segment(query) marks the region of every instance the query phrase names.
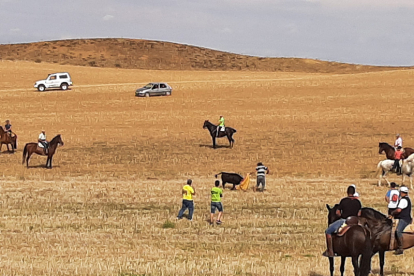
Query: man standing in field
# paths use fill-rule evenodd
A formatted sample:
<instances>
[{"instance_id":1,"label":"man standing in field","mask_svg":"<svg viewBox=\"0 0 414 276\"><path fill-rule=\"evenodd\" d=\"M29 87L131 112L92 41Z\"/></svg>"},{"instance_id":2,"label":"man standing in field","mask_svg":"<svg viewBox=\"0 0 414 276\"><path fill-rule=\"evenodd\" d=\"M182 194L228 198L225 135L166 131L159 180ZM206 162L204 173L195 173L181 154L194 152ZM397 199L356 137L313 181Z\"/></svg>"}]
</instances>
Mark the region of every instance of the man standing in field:
<instances>
[{"instance_id":1,"label":"man standing in field","mask_svg":"<svg viewBox=\"0 0 414 276\"><path fill-rule=\"evenodd\" d=\"M396 134L396 139L394 144L394 148L397 149L399 147L401 147L402 149L403 145L403 142L401 137L400 134Z\"/></svg>"},{"instance_id":2,"label":"man standing in field","mask_svg":"<svg viewBox=\"0 0 414 276\"><path fill-rule=\"evenodd\" d=\"M269 174L269 169L260 162L258 163L257 164L256 170L257 178L257 184L255 188L254 189L255 192L259 187L261 184L261 190L259 191L264 191L266 183L265 174Z\"/></svg>"},{"instance_id":3,"label":"man standing in field","mask_svg":"<svg viewBox=\"0 0 414 276\"><path fill-rule=\"evenodd\" d=\"M332 236L342 225L348 217L353 216L360 216L360 211L362 207L361 203L358 199L354 197L355 191L355 187L350 185L347 189L347 194L348 196L342 199L339 204L336 214L340 218L334 222L329 225L325 232L326 237L327 249L323 254L323 256L328 257L334 257L334 254L332 240Z\"/></svg>"},{"instance_id":4,"label":"man standing in field","mask_svg":"<svg viewBox=\"0 0 414 276\"><path fill-rule=\"evenodd\" d=\"M396 184L395 182L391 182L390 184L391 188L387 193L385 197L385 200L388 204L388 215L392 215L390 214L397 208L399 199L399 192L397 188L396 189Z\"/></svg>"},{"instance_id":5,"label":"man standing in field","mask_svg":"<svg viewBox=\"0 0 414 276\"><path fill-rule=\"evenodd\" d=\"M214 221L214 215L217 208L218 210L218 217L216 222L217 224L221 224L222 223L221 219L223 211L223 206L221 200L223 193L222 189L219 188L220 183L219 179L215 181L215 185L216 186L211 189L211 208L210 221L210 225L213 225Z\"/></svg>"},{"instance_id":6,"label":"man standing in field","mask_svg":"<svg viewBox=\"0 0 414 276\"><path fill-rule=\"evenodd\" d=\"M193 195L195 195L195 191L193 187L192 186L192 180L188 179L186 184L182 189L182 197L183 195L182 207L178 214L177 219L182 219L184 212L188 209L189 211L188 220L192 221L194 209Z\"/></svg>"},{"instance_id":7,"label":"man standing in field","mask_svg":"<svg viewBox=\"0 0 414 276\"><path fill-rule=\"evenodd\" d=\"M391 214L389 217L390 218L394 217L395 219L399 219L399 222L396 228L396 232L397 240L398 247L394 254L399 255L403 254L403 231L405 227L412 223L411 208L412 210L411 201L408 195L408 188L403 185L400 189L401 198L396 209Z\"/></svg>"}]
</instances>

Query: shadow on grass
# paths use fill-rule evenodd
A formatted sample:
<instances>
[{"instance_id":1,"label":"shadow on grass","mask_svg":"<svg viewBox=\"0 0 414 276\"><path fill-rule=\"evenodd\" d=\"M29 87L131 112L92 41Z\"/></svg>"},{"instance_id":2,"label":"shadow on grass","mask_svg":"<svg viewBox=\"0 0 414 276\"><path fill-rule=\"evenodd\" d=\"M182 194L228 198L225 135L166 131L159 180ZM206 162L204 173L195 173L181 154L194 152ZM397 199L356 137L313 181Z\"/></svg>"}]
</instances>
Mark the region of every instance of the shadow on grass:
<instances>
[{"instance_id":1,"label":"shadow on grass","mask_svg":"<svg viewBox=\"0 0 414 276\"><path fill-rule=\"evenodd\" d=\"M323 276L325 275L321 274L315 272L311 272L310 271L309 276Z\"/></svg>"},{"instance_id":2,"label":"shadow on grass","mask_svg":"<svg viewBox=\"0 0 414 276\"><path fill-rule=\"evenodd\" d=\"M221 148L230 148L230 145L216 145L216 149ZM204 144L200 144L199 147L212 148L213 148L213 146L209 144L209 145Z\"/></svg>"},{"instance_id":3,"label":"shadow on grass","mask_svg":"<svg viewBox=\"0 0 414 276\"><path fill-rule=\"evenodd\" d=\"M41 164L39 165L29 165L28 169L40 169L38 168L49 169L57 168L61 167L59 165L55 166L54 166L51 168L46 168L46 165L45 164Z\"/></svg>"}]
</instances>

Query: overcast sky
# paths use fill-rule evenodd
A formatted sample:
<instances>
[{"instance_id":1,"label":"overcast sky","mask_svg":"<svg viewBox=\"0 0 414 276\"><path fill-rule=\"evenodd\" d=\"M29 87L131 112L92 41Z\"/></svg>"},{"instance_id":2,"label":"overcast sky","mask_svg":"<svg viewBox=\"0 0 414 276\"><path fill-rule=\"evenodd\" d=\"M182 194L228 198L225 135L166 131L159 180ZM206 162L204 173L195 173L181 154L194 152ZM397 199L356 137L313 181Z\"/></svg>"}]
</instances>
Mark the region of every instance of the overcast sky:
<instances>
[{"instance_id":1,"label":"overcast sky","mask_svg":"<svg viewBox=\"0 0 414 276\"><path fill-rule=\"evenodd\" d=\"M414 65L414 0L226 0L52 0L0 0L0 43L4 44L75 38L131 38L167 41L193 45L241 54L269 57L296 57L364 64L385 65Z\"/></svg>"}]
</instances>

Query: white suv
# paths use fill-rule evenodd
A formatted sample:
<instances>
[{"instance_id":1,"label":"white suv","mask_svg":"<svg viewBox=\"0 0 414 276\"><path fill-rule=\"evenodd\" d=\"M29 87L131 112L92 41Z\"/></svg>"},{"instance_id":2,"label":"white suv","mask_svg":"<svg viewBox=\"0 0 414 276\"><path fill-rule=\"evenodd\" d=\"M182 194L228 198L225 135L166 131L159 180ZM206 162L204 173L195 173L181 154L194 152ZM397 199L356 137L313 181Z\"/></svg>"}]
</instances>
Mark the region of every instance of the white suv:
<instances>
[{"instance_id":1,"label":"white suv","mask_svg":"<svg viewBox=\"0 0 414 276\"><path fill-rule=\"evenodd\" d=\"M42 92L50 88L59 88L63 90L67 90L69 86L72 86L73 84L71 80L70 74L66 72L62 72L64 73L57 73L49 74L47 78L44 80L40 80L35 83L34 87L38 89L38 91Z\"/></svg>"}]
</instances>

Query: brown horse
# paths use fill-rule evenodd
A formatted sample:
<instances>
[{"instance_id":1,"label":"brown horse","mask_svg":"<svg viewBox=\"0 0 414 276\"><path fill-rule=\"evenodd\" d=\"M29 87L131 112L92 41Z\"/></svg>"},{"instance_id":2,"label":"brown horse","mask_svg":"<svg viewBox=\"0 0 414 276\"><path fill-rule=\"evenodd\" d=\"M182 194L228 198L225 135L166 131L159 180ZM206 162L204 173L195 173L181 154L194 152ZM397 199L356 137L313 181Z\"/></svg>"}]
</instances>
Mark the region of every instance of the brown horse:
<instances>
[{"instance_id":1,"label":"brown horse","mask_svg":"<svg viewBox=\"0 0 414 276\"><path fill-rule=\"evenodd\" d=\"M380 142L379 145L379 154L383 154L381 153L385 152L387 160L388 159L393 160L395 159L394 154L395 156L395 148L390 145L389 144L384 142ZM403 148L404 152L402 156L403 159L405 159L409 157L410 155L414 153L414 149L406 147L407 148Z\"/></svg>"},{"instance_id":2,"label":"brown horse","mask_svg":"<svg viewBox=\"0 0 414 276\"><path fill-rule=\"evenodd\" d=\"M16 148L17 150L17 135L14 134L14 136L10 136L1 126L0 129L0 153L1 151L2 146L4 143L7 147L7 151L10 152L15 153L14 152ZM10 151L9 146L10 143L12 150Z\"/></svg>"},{"instance_id":3,"label":"brown horse","mask_svg":"<svg viewBox=\"0 0 414 276\"><path fill-rule=\"evenodd\" d=\"M351 257L355 276L368 276L370 272L371 268L372 249L370 235L369 231L364 227L359 225L355 225L350 227L348 231L342 236L333 235L332 237L333 249L337 256L341 256L341 267L340 265L341 276L344 276L345 261L347 257ZM328 225L339 219L340 218L336 215L336 211L339 205L337 204L331 208L327 203L326 205L328 212ZM329 256L330 268L330 275L334 276L334 258Z\"/></svg>"},{"instance_id":4,"label":"brown horse","mask_svg":"<svg viewBox=\"0 0 414 276\"><path fill-rule=\"evenodd\" d=\"M380 264L380 275L383 276L384 274L385 252L393 250L397 247L395 243L390 249L391 230L392 226L392 221L383 214L376 210L371 208L361 208L361 217L365 218L371 231L371 239L373 247L373 254L378 252L379 256ZM410 248L414 246L414 233L403 233L403 248L406 249Z\"/></svg>"},{"instance_id":5,"label":"brown horse","mask_svg":"<svg viewBox=\"0 0 414 276\"><path fill-rule=\"evenodd\" d=\"M53 156L56 152L57 148L59 144L63 147L64 143L61 138L61 134L59 134L53 138L49 143L48 149L48 153L46 154L45 155L45 150L42 148L38 147L38 143L27 143L24 148L23 153L23 157L22 164L24 164L26 160L26 166L29 167L29 160L32 154L35 153L42 156L47 156L46 168L52 169L52 162Z\"/></svg>"}]
</instances>

